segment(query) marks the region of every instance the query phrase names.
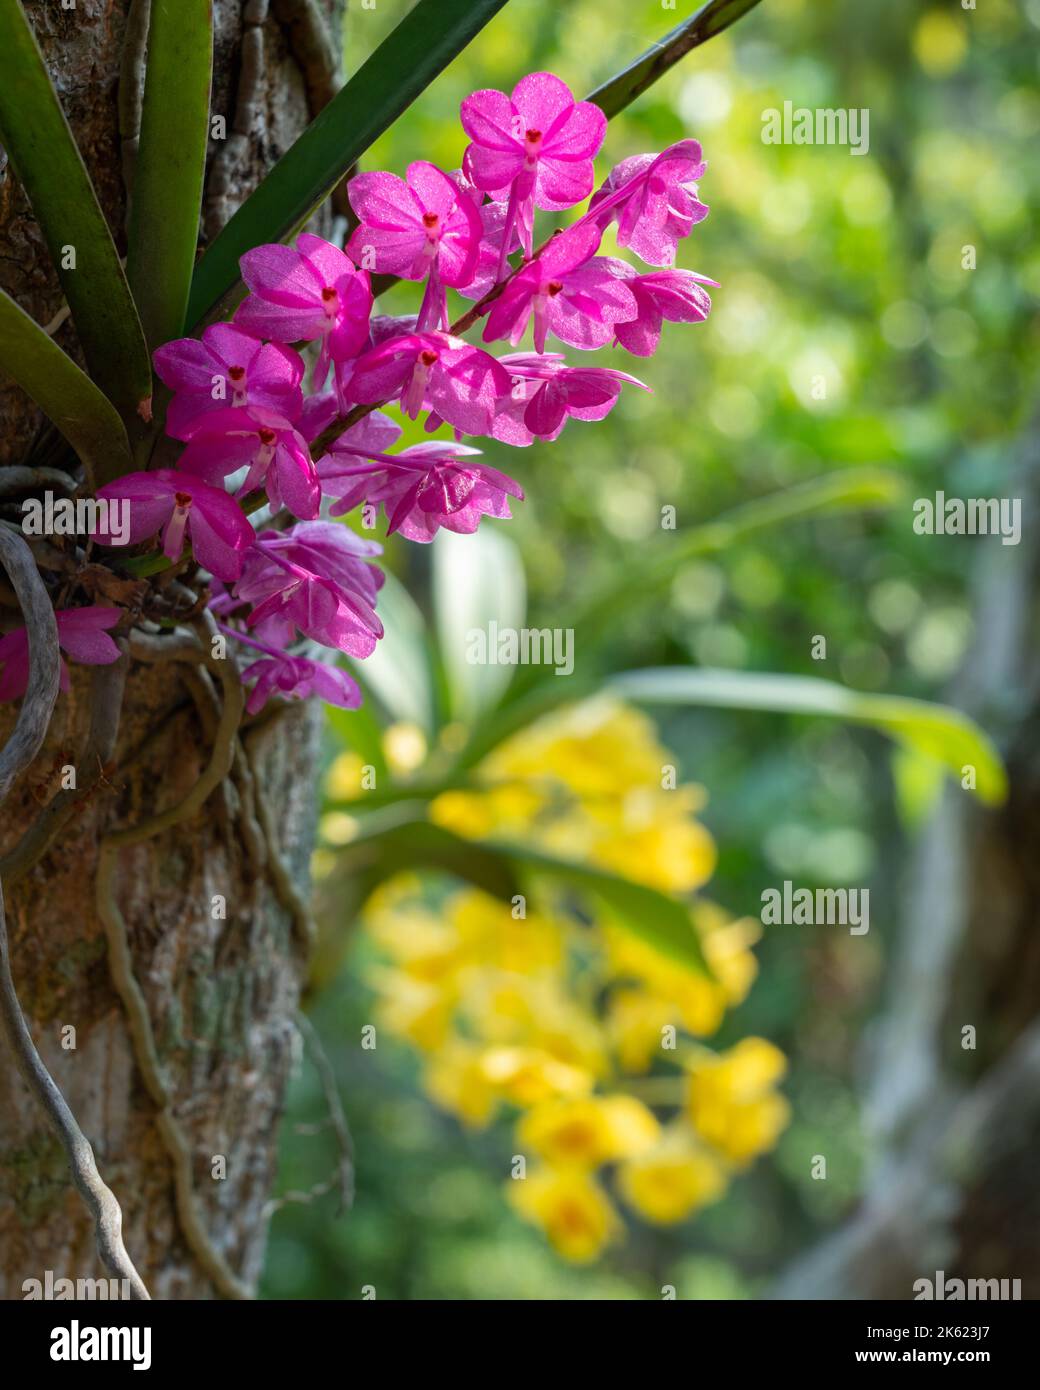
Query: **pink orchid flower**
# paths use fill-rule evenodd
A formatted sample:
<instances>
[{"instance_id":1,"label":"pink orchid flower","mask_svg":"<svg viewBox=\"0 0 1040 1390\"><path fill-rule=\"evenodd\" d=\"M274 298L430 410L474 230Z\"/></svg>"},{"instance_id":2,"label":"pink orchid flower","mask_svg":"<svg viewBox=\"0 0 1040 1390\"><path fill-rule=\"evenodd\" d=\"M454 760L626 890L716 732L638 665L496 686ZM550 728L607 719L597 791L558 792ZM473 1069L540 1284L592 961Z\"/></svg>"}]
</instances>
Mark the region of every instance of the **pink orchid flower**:
<instances>
[{"instance_id":1,"label":"pink orchid flower","mask_svg":"<svg viewBox=\"0 0 1040 1390\"><path fill-rule=\"evenodd\" d=\"M186 439L199 416L229 407L249 406L262 410L274 421L290 425L299 417L303 403L300 385L305 370L302 358L292 349L276 343L263 344L260 339L230 324L220 323L204 329L201 342L194 338L177 339L157 349L152 358L160 379L176 393L166 412L166 432L175 438Z\"/></svg>"},{"instance_id":2,"label":"pink orchid flower","mask_svg":"<svg viewBox=\"0 0 1040 1390\"><path fill-rule=\"evenodd\" d=\"M365 351L379 346L390 339L415 332L419 318L415 315L395 316L373 315L370 321L370 332ZM341 414L346 414L352 405L349 388L358 357L334 365L334 387L336 410Z\"/></svg>"},{"instance_id":3,"label":"pink orchid flower","mask_svg":"<svg viewBox=\"0 0 1040 1390\"><path fill-rule=\"evenodd\" d=\"M502 247L506 231L507 205L493 201L485 202L483 192L472 183L461 170L454 170L451 175L461 191L473 202L481 222L482 229L473 276L468 283L458 286L458 293L467 299L476 300L482 298L497 284L500 269L509 255L520 248L522 242L515 223L510 231L509 244L504 253Z\"/></svg>"},{"instance_id":4,"label":"pink orchid flower","mask_svg":"<svg viewBox=\"0 0 1040 1390\"><path fill-rule=\"evenodd\" d=\"M246 701L246 710L250 715L258 713L273 695L286 699L302 699L315 695L327 703L346 709L358 709L362 703L361 689L345 670L320 662L282 653L258 659L242 671L243 682L256 681Z\"/></svg>"},{"instance_id":5,"label":"pink orchid flower","mask_svg":"<svg viewBox=\"0 0 1040 1390\"><path fill-rule=\"evenodd\" d=\"M252 293L239 305L234 321L237 327L283 343L321 339L321 349L311 378L314 389L324 386L331 361L344 361L356 355L366 344L373 300L367 272L359 272L344 252L316 235L300 233L295 249L277 244L263 245L245 253L240 260L242 276Z\"/></svg>"},{"instance_id":6,"label":"pink orchid flower","mask_svg":"<svg viewBox=\"0 0 1040 1390\"><path fill-rule=\"evenodd\" d=\"M595 367L568 367L560 353L512 354L499 360L513 375L513 387L495 419L492 433L495 438L518 447L530 445L535 437L550 441L558 437L569 418L591 421L605 419L619 398L623 385L631 384L649 392L649 387L631 375L614 369Z\"/></svg>"},{"instance_id":7,"label":"pink orchid flower","mask_svg":"<svg viewBox=\"0 0 1040 1390\"><path fill-rule=\"evenodd\" d=\"M691 139L676 143L658 155L642 154L626 159L616 166L591 200L587 216L604 230L615 217L618 221L617 243L620 248L630 248L647 264L670 268L674 263L678 241L689 235L693 226L707 217L709 208L698 199L696 181L703 175L705 168L700 143Z\"/></svg>"},{"instance_id":8,"label":"pink orchid flower","mask_svg":"<svg viewBox=\"0 0 1040 1390\"><path fill-rule=\"evenodd\" d=\"M255 604L246 621L262 632L265 638L287 645L294 637L294 628L313 640L360 658L370 655L384 630L373 606L383 576L363 562L365 556L380 553L378 545L360 540L347 528L336 523L306 522L283 533L272 530L259 533L256 544L246 557L242 575L234 590L237 599Z\"/></svg>"},{"instance_id":9,"label":"pink orchid flower","mask_svg":"<svg viewBox=\"0 0 1040 1390\"><path fill-rule=\"evenodd\" d=\"M258 488L265 487L272 508L277 511L284 505L297 517L310 520L318 515L320 500L319 480L305 438L296 428L269 423L249 409L231 409L204 416L197 421L179 461L182 469L214 485L244 467L249 471L234 496L240 499Z\"/></svg>"},{"instance_id":10,"label":"pink orchid flower","mask_svg":"<svg viewBox=\"0 0 1040 1390\"><path fill-rule=\"evenodd\" d=\"M638 313L633 319L615 324L615 336L618 343L634 355L646 357L653 355L659 344L663 321L680 323L703 322L711 310L711 299L703 285L718 288L718 283L693 271L670 268L639 275L627 262L612 260L610 265L612 272L625 282L636 298Z\"/></svg>"},{"instance_id":11,"label":"pink orchid flower","mask_svg":"<svg viewBox=\"0 0 1040 1390\"><path fill-rule=\"evenodd\" d=\"M533 207L561 211L583 200L592 190L594 178L593 161L606 133L606 116L592 102L577 102L563 80L544 71L523 77L509 97L500 91L487 89L473 93L461 104L461 121L472 142L464 155L463 168L473 183L499 201L508 200L507 229L519 224L526 255L532 256ZM503 244L500 278L507 253Z\"/></svg>"},{"instance_id":12,"label":"pink orchid flower","mask_svg":"<svg viewBox=\"0 0 1040 1390\"><path fill-rule=\"evenodd\" d=\"M288 699L304 699L312 694L342 708L357 709L362 703L361 691L356 682L342 669L274 648L218 620L219 629L234 640L263 654L242 671L243 683L255 682L246 702L247 714L257 714L273 695Z\"/></svg>"},{"instance_id":13,"label":"pink orchid flower","mask_svg":"<svg viewBox=\"0 0 1040 1390\"><path fill-rule=\"evenodd\" d=\"M126 499L129 503L129 532L125 544L136 544L162 530L163 552L171 561L179 560L186 533L190 539L195 559L219 580L235 580L241 572L243 557L255 540L253 529L236 502L221 489L211 486L192 473L168 469L128 474L99 489L97 495L101 499ZM103 545L115 545L110 535L99 534L95 538Z\"/></svg>"},{"instance_id":14,"label":"pink orchid flower","mask_svg":"<svg viewBox=\"0 0 1040 1390\"><path fill-rule=\"evenodd\" d=\"M493 305L483 332L485 342L507 337L515 346L519 342L533 314L535 350L542 353L549 330L562 341L580 349L600 348L613 340L615 323L635 317L637 310L635 297L624 282L611 273L607 258L594 257L602 233L589 222L555 236L537 258L515 275Z\"/></svg>"},{"instance_id":15,"label":"pink orchid flower","mask_svg":"<svg viewBox=\"0 0 1040 1390\"><path fill-rule=\"evenodd\" d=\"M388 519L388 535L398 531L409 540L427 544L441 527L468 535L477 530L482 515L510 518L508 494L523 501L523 491L514 480L487 465L461 461L481 453L477 449L451 441L432 441L418 444L393 455L368 454L368 462L342 462L336 483L345 488L351 478L355 486L340 493L340 501L331 509L333 514L346 514L361 502L382 503Z\"/></svg>"},{"instance_id":16,"label":"pink orchid flower","mask_svg":"<svg viewBox=\"0 0 1040 1390\"><path fill-rule=\"evenodd\" d=\"M322 494L338 499L354 488L353 474L344 474L344 470L360 461L384 454L398 441L402 432L401 426L383 412L374 411L338 437L325 454L316 461ZM339 515L341 510L332 506L330 515Z\"/></svg>"},{"instance_id":17,"label":"pink orchid flower","mask_svg":"<svg viewBox=\"0 0 1040 1390\"><path fill-rule=\"evenodd\" d=\"M399 396L402 411L414 420L423 408L432 409L439 417L466 434L476 435L489 433L500 397L510 389L509 377L493 356L459 338L436 332L406 334L392 338L357 359L347 391L354 402L381 403Z\"/></svg>"},{"instance_id":18,"label":"pink orchid flower","mask_svg":"<svg viewBox=\"0 0 1040 1390\"><path fill-rule=\"evenodd\" d=\"M119 658L119 648L106 631L117 624L122 614L119 608L94 605L82 608L57 610L55 614L59 646L64 653L79 664L90 665L110 664ZM0 676L0 701L16 700L24 695L27 687L30 667L28 637L26 627L20 627L0 637L0 663L4 667ZM60 663L60 689L66 692L70 686L69 673L63 658Z\"/></svg>"},{"instance_id":19,"label":"pink orchid flower","mask_svg":"<svg viewBox=\"0 0 1040 1390\"><path fill-rule=\"evenodd\" d=\"M427 288L418 317L419 328L447 328L448 320L445 285L457 288L473 278L483 229L476 207L447 174L423 160L410 164L406 181L386 172L359 173L348 185L348 197L360 223L351 238L346 252L363 268L412 280L427 280Z\"/></svg>"}]
</instances>

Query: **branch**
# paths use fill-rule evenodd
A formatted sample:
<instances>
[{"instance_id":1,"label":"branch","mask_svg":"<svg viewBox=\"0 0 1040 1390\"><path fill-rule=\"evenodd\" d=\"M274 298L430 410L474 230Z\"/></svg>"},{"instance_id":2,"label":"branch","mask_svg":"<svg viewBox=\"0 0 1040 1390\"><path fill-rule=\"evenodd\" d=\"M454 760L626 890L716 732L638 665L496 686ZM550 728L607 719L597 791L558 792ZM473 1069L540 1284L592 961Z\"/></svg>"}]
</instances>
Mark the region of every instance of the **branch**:
<instances>
[{"instance_id":1,"label":"branch","mask_svg":"<svg viewBox=\"0 0 1040 1390\"><path fill-rule=\"evenodd\" d=\"M710 0L701 9L674 29L622 72L590 94L587 99L600 107L609 118L622 110L642 94L689 52L730 26L757 4L760 0Z\"/></svg>"},{"instance_id":2,"label":"branch","mask_svg":"<svg viewBox=\"0 0 1040 1390\"><path fill-rule=\"evenodd\" d=\"M33 1043L18 1000L11 973L2 888L0 884L0 1024L22 1076L54 1128L67 1153L74 1181L94 1219L97 1248L101 1260L114 1276L127 1280L134 1300L149 1300L149 1294L122 1242L122 1213L115 1196L100 1177L92 1148ZM37 754L43 742L58 691L60 662L56 622L50 600L24 540L0 527L0 559L11 580L23 610L29 635L30 673L28 686L13 734L0 752L0 800Z\"/></svg>"}]
</instances>

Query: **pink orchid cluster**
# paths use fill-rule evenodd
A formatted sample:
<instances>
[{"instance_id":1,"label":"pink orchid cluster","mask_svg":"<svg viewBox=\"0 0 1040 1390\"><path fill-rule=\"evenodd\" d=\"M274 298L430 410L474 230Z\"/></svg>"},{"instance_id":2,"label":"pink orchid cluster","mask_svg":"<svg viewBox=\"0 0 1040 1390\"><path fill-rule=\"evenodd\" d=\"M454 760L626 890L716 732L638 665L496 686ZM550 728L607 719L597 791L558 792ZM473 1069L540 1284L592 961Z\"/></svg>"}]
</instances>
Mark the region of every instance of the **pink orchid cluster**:
<instances>
[{"instance_id":1,"label":"pink orchid cluster","mask_svg":"<svg viewBox=\"0 0 1040 1390\"><path fill-rule=\"evenodd\" d=\"M345 707L357 706L361 693L347 674L288 650L302 639L363 659L383 633L374 607L382 576L371 562L381 548L335 522L320 520L323 496L334 518L363 506L366 526L382 505L389 533L426 543L442 528L472 534L483 516L509 518L509 497L523 499L521 487L462 439L483 436L517 448L558 437L569 419L601 420L615 407L624 386L649 387L615 368L573 365L547 341L584 351L616 345L647 358L658 346L663 322L703 322L710 309L707 277L674 267L677 245L708 212L696 190L705 166L696 140L622 161L593 195L595 158L605 137L606 117L549 72L523 78L511 93L478 90L460 106L469 141L459 170L447 174L424 160L411 163L404 179L387 172L360 173L347 188L358 223L344 250L304 232L294 246L263 245L242 256L241 273L249 292L232 319L156 350L155 371L173 393L166 415L166 432L184 445L177 467L130 474L100 489L99 497L130 502L129 544L160 534L164 555L176 562L189 541L195 560L215 578L211 606L224 632L258 654L242 675L253 684L248 708L258 710L269 696L319 695ZM374 315L370 272L425 283L417 316L403 319ZM593 194L586 213L535 250L534 211L564 212ZM391 403L431 434L446 425L451 436L393 451L403 430L381 408ZM297 523L255 530L240 503L264 489L274 517L287 510ZM483 342L519 346L530 324L534 350L498 356L462 336L483 318ZM599 249L605 232L615 222L615 242L654 269L647 272ZM447 289L475 303L452 325ZM305 395L304 344L317 348Z\"/></svg>"}]
</instances>

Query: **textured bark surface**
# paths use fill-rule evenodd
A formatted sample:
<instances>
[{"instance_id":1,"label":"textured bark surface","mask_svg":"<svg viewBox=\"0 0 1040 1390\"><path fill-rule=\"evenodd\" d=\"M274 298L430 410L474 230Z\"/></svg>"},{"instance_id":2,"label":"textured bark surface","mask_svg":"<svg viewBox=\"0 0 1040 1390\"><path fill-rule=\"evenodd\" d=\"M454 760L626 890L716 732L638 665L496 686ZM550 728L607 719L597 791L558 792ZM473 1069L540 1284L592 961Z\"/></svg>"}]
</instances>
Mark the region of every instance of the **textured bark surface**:
<instances>
[{"instance_id":1,"label":"textured bark surface","mask_svg":"<svg viewBox=\"0 0 1040 1390\"><path fill-rule=\"evenodd\" d=\"M263 1210L274 1174L277 1127L295 1040L293 1020L303 968L288 914L247 854L237 795L233 787L213 794L195 819L121 853L118 896L179 1122L191 1144L195 1186L210 1239L241 1279L256 1281L266 1240ZM210 755L206 729L179 666L131 666L114 766L39 865L6 890L14 977L36 1043L96 1150L100 1169L123 1206L126 1246L155 1298L210 1297L214 1290L182 1239L174 1206L170 1161L155 1128L155 1110L141 1083L122 1009L109 981L104 935L95 907L94 875L100 835L150 817L183 797ZM321 56L314 56L314 14L335 15L335 0L320 5L217 0L213 112L227 116L228 143L212 142L203 222L210 237L306 124L320 95ZM90 1222L71 1185L63 1153L6 1056L0 1058L0 1298L20 1298L27 1277L101 1277ZM129 0L79 0L75 11L44 0L25 4L122 254L125 204L118 119L118 81ZM318 712L298 707L274 719L256 739L256 765L293 878L304 889L314 819ZM82 669L59 701L45 751L0 812L0 860L59 787L62 765L74 765L83 784L90 679ZM25 196L8 167L0 175L0 285L45 325L63 305L59 285ZM17 388L0 378L0 466L23 461L42 422L38 411ZM78 357L73 326L66 321L55 336L63 348ZM0 740L11 730L13 712L0 706ZM75 1027L75 1049L62 1048L62 1028ZM226 898L226 919L213 918L215 894ZM217 1155L226 1157L226 1179L211 1177Z\"/></svg>"}]
</instances>

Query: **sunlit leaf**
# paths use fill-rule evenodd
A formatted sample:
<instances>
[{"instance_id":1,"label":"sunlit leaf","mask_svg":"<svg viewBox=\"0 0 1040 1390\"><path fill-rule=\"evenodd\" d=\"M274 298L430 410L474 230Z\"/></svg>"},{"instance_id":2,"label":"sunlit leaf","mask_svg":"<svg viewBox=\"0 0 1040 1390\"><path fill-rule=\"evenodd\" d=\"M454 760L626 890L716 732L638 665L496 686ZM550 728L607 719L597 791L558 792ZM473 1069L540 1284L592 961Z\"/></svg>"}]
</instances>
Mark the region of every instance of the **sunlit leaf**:
<instances>
[{"instance_id":1,"label":"sunlit leaf","mask_svg":"<svg viewBox=\"0 0 1040 1390\"><path fill-rule=\"evenodd\" d=\"M433 588L436 623L441 655L448 682L452 716L470 721L495 702L514 674L511 666L489 661L470 661L470 637L477 629L483 632L490 648L494 641L491 632L522 628L526 607L525 574L519 553L512 539L484 524L474 535L459 535L442 529L433 543Z\"/></svg>"},{"instance_id":2,"label":"sunlit leaf","mask_svg":"<svg viewBox=\"0 0 1040 1390\"><path fill-rule=\"evenodd\" d=\"M235 213L204 254L194 275L187 321L195 325L239 282L239 257L259 244L285 240L301 227L352 165L491 19L507 0L420 0L314 120Z\"/></svg>"},{"instance_id":3,"label":"sunlit leaf","mask_svg":"<svg viewBox=\"0 0 1040 1390\"><path fill-rule=\"evenodd\" d=\"M384 627L384 635L369 658L351 664L350 668L378 698L394 719L416 723L428 732L433 728L434 702L425 624L421 612L403 585L388 572L378 597L377 610Z\"/></svg>"},{"instance_id":4,"label":"sunlit leaf","mask_svg":"<svg viewBox=\"0 0 1040 1390\"><path fill-rule=\"evenodd\" d=\"M212 0L151 0L148 51L139 149L134 177L127 266L127 275L150 349L182 334L195 260L203 180L209 132L209 108L212 65Z\"/></svg>"},{"instance_id":5,"label":"sunlit leaf","mask_svg":"<svg viewBox=\"0 0 1040 1390\"><path fill-rule=\"evenodd\" d=\"M608 681L608 688L620 697L640 703L714 706L729 709L749 709L824 716L872 726L939 763L960 781L964 767L974 767L977 796L987 804L998 804L1006 798L1007 782L1004 767L992 740L969 717L956 709L911 698L858 692L815 677L696 668L676 667L627 672Z\"/></svg>"},{"instance_id":6,"label":"sunlit leaf","mask_svg":"<svg viewBox=\"0 0 1040 1390\"><path fill-rule=\"evenodd\" d=\"M812 517L856 512L891 506L905 491L905 482L895 473L874 467L838 472L738 506L710 522L686 531L660 533L657 550L644 546L619 566L618 577L600 588L588 601L575 601L568 614L582 650L593 650L598 637L628 608L648 601L670 584L677 569L693 558L723 551L759 531ZM459 760L460 767L472 767L504 739L561 704L593 693L599 681L578 675L568 680L551 679L546 668L528 668L530 678L525 686L517 680L510 689L508 703L484 716Z\"/></svg>"}]
</instances>

